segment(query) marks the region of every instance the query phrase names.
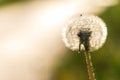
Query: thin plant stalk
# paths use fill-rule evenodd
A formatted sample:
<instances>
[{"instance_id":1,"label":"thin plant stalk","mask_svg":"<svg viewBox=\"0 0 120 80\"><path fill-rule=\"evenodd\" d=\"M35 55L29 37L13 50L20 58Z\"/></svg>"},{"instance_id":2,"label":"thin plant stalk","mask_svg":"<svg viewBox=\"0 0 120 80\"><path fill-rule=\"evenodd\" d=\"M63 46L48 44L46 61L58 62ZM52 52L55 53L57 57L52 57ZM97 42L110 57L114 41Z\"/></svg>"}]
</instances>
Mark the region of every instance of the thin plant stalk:
<instances>
[{"instance_id":1,"label":"thin plant stalk","mask_svg":"<svg viewBox=\"0 0 120 80\"><path fill-rule=\"evenodd\" d=\"M93 70L92 61L91 60L91 56L90 52L86 51L85 50L85 55L87 67L89 76L89 80L95 80L95 74Z\"/></svg>"}]
</instances>

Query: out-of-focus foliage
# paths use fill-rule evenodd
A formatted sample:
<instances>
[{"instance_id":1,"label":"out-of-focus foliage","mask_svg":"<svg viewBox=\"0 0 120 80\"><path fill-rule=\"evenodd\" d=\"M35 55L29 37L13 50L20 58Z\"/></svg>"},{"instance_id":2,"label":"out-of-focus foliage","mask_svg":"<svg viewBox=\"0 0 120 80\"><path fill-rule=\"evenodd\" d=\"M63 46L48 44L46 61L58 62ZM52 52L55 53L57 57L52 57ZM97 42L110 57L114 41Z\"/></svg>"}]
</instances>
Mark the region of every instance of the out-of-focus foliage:
<instances>
[{"instance_id":1,"label":"out-of-focus foliage","mask_svg":"<svg viewBox=\"0 0 120 80\"><path fill-rule=\"evenodd\" d=\"M12 3L18 2L29 1L27 0L0 0L0 6L2 6Z\"/></svg>"},{"instance_id":2,"label":"out-of-focus foliage","mask_svg":"<svg viewBox=\"0 0 120 80\"><path fill-rule=\"evenodd\" d=\"M111 7L110 7L103 13L99 15L105 22L107 24L108 32L108 36L105 45L100 49L96 51L91 54L92 55L92 59L95 72L96 76L96 80L120 80L120 2L118 5ZM79 53L71 51L68 50L66 57L63 58L62 61L61 65L55 70L55 75L54 75L52 80L88 80L88 77L86 65L84 55L83 53Z\"/></svg>"}]
</instances>

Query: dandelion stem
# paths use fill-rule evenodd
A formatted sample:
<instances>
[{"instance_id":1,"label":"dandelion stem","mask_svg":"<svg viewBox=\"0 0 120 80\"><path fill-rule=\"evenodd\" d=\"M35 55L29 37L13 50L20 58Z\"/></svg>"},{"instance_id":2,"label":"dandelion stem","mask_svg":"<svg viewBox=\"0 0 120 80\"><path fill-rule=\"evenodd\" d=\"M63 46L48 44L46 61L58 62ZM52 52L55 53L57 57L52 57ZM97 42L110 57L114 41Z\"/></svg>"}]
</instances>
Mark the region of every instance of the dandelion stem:
<instances>
[{"instance_id":1,"label":"dandelion stem","mask_svg":"<svg viewBox=\"0 0 120 80\"><path fill-rule=\"evenodd\" d=\"M91 58L91 56L90 52L86 51L85 54L86 61L88 72L89 76L89 80L95 80L95 75L93 69Z\"/></svg>"}]
</instances>

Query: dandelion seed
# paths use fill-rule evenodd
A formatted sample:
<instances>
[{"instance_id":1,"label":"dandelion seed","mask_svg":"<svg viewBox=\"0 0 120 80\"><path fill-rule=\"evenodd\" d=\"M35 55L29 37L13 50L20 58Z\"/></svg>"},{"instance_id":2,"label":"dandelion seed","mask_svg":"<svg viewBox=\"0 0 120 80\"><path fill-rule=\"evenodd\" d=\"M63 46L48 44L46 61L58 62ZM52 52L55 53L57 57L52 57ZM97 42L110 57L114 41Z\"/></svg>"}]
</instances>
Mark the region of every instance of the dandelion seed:
<instances>
[{"instance_id":1,"label":"dandelion seed","mask_svg":"<svg viewBox=\"0 0 120 80\"><path fill-rule=\"evenodd\" d=\"M74 16L68 21L68 22L64 28L62 35L63 33L63 40L66 46L71 49L74 50L86 50L91 52L92 51L99 49L104 43L106 39L107 33L107 29L105 24L103 20L96 16L88 14L82 14Z\"/></svg>"}]
</instances>

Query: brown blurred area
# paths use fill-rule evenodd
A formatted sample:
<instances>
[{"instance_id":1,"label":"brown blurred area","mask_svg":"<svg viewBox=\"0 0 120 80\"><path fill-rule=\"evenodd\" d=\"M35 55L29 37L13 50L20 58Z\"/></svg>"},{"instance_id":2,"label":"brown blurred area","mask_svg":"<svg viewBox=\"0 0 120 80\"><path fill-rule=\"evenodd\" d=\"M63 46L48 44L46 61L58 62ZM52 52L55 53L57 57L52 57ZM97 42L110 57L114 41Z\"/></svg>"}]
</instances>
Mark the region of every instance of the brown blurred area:
<instances>
[{"instance_id":1,"label":"brown blurred area","mask_svg":"<svg viewBox=\"0 0 120 80\"><path fill-rule=\"evenodd\" d=\"M99 14L105 11L109 6L113 6L117 4L117 0L110 0L112 1L106 0L60 0L30 0L25 1L15 0L11 0L11 3L10 0L5 0L0 2L0 53L0 80L50 80L51 75L54 73L54 67L58 65L61 59L61 57L65 55L68 50L64 45L62 41L61 33L64 26L64 22L71 16L74 14L81 13L90 13L98 15Z\"/></svg>"}]
</instances>

